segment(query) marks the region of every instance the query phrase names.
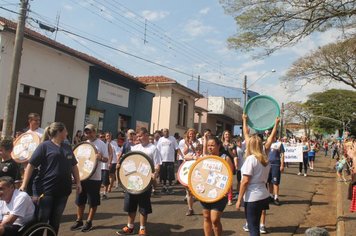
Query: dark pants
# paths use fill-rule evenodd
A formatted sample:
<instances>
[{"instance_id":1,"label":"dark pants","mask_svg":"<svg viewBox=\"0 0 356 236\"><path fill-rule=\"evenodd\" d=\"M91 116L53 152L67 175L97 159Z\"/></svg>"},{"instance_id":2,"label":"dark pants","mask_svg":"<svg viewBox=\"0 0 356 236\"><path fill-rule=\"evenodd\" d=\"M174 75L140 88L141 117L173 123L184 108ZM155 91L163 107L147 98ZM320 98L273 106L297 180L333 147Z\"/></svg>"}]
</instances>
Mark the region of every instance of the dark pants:
<instances>
[{"instance_id":1,"label":"dark pants","mask_svg":"<svg viewBox=\"0 0 356 236\"><path fill-rule=\"evenodd\" d=\"M260 220L262 213L263 210L267 210L269 207L269 198L266 198L266 199L254 202L245 202L245 215L248 225L250 236L259 236L260 234L259 228L260 226Z\"/></svg>"},{"instance_id":2,"label":"dark pants","mask_svg":"<svg viewBox=\"0 0 356 236\"><path fill-rule=\"evenodd\" d=\"M300 162L299 165L299 172L302 172L302 168L304 164L304 171L305 175L307 173L308 163L308 154L307 152L303 152L303 162Z\"/></svg>"},{"instance_id":3,"label":"dark pants","mask_svg":"<svg viewBox=\"0 0 356 236\"><path fill-rule=\"evenodd\" d=\"M56 197L52 196L45 196L40 199L38 213L38 219L40 222L49 223L54 229L58 234L59 226L61 221L61 217L65 208L67 202L68 196L60 196Z\"/></svg>"}]
</instances>

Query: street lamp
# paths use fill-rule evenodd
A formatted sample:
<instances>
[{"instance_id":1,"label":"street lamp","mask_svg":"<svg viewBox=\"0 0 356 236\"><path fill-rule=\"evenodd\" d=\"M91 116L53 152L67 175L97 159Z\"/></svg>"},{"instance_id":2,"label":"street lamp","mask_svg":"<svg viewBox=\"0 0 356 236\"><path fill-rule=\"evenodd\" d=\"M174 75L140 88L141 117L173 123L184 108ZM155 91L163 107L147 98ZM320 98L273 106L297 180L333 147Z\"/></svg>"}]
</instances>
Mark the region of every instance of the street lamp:
<instances>
[{"instance_id":1,"label":"street lamp","mask_svg":"<svg viewBox=\"0 0 356 236\"><path fill-rule=\"evenodd\" d=\"M274 69L270 70L272 71L267 71L264 73L257 79L247 88L247 75L244 76L244 106L245 108L248 99L247 94L247 90L251 88L255 83L261 79L268 73L273 73L277 71Z\"/></svg>"}]
</instances>

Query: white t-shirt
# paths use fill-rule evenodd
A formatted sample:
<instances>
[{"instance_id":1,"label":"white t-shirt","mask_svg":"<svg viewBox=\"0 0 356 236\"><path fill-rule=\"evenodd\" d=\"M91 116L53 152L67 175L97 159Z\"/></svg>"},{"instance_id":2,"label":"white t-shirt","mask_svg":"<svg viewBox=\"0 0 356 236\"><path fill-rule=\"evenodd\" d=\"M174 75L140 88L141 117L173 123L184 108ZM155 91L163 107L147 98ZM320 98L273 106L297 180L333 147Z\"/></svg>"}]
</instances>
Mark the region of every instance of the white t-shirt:
<instances>
[{"instance_id":1,"label":"white t-shirt","mask_svg":"<svg viewBox=\"0 0 356 236\"><path fill-rule=\"evenodd\" d=\"M183 139L181 139L178 144L178 148L179 148L182 154L183 154L185 144L185 140ZM178 155L178 160L184 160L184 156L183 156L179 154Z\"/></svg>"},{"instance_id":2,"label":"white t-shirt","mask_svg":"<svg viewBox=\"0 0 356 236\"><path fill-rule=\"evenodd\" d=\"M108 158L108 150L107 146L103 141L99 139L95 139L95 141L91 142L89 140L87 141L94 145L99 153L101 153L102 157L107 158ZM104 162L99 161L99 162L94 173L89 179L92 180L97 180L101 181L101 167L103 166L100 164Z\"/></svg>"},{"instance_id":3,"label":"white t-shirt","mask_svg":"<svg viewBox=\"0 0 356 236\"><path fill-rule=\"evenodd\" d=\"M174 162L175 160L175 152L178 148L178 145L176 139L172 136L170 136L167 138L163 136L163 137L160 138L156 146L160 153L161 154L162 162Z\"/></svg>"},{"instance_id":4,"label":"white t-shirt","mask_svg":"<svg viewBox=\"0 0 356 236\"><path fill-rule=\"evenodd\" d=\"M112 162L110 163L116 164L117 162L117 156L120 152L121 154L121 149L118 145L117 142L116 142L112 140L110 143L112 148L113 152Z\"/></svg>"},{"instance_id":5,"label":"white t-shirt","mask_svg":"<svg viewBox=\"0 0 356 236\"><path fill-rule=\"evenodd\" d=\"M14 215L18 217L14 222L13 224L22 226L26 224L28 222L33 219L34 215L35 207L30 196L25 192L22 192L17 189L15 189L11 200L8 204L4 201L0 199L0 210L2 221L6 219L10 215Z\"/></svg>"},{"instance_id":6,"label":"white t-shirt","mask_svg":"<svg viewBox=\"0 0 356 236\"><path fill-rule=\"evenodd\" d=\"M39 137L41 139L44 133L44 129L39 127L38 129L37 127L37 129L33 131L29 129L29 130L26 131L26 133L32 133L30 132L36 133Z\"/></svg>"},{"instance_id":7,"label":"white t-shirt","mask_svg":"<svg viewBox=\"0 0 356 236\"><path fill-rule=\"evenodd\" d=\"M241 169L242 180L244 177L244 175L248 175L252 177L251 178L246 190L244 197L244 201L247 202L253 202L265 199L269 197L269 193L266 187L267 182L270 169L270 165L264 166L258 161L254 155L249 155L246 159Z\"/></svg>"},{"instance_id":8,"label":"white t-shirt","mask_svg":"<svg viewBox=\"0 0 356 236\"><path fill-rule=\"evenodd\" d=\"M242 170L241 169L245 160L244 159L244 151L242 150L243 149L237 146L236 149L237 156L238 160L238 170Z\"/></svg>"},{"instance_id":9,"label":"white t-shirt","mask_svg":"<svg viewBox=\"0 0 356 236\"><path fill-rule=\"evenodd\" d=\"M109 170L109 162L108 161L106 162L101 162L101 169L104 170ZM109 143L105 143L104 141L104 143L106 147L107 153L108 151L108 157L109 155L109 148L108 150L109 146L108 148Z\"/></svg>"},{"instance_id":10,"label":"white t-shirt","mask_svg":"<svg viewBox=\"0 0 356 236\"><path fill-rule=\"evenodd\" d=\"M157 148L154 144L149 143L148 145L144 146L141 145L143 144L138 144L134 146L131 147L131 151L139 151L144 153L150 157L153 160L154 164L155 167L162 164L162 159L160 154Z\"/></svg>"}]
</instances>

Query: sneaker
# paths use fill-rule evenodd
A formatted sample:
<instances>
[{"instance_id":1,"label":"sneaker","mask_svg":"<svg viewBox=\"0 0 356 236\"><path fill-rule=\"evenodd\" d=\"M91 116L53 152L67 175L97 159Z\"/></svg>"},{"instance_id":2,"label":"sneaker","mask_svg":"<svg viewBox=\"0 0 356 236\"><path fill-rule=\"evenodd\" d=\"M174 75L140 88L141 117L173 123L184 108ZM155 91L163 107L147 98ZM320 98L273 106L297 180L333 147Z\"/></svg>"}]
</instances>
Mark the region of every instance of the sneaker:
<instances>
[{"instance_id":1,"label":"sneaker","mask_svg":"<svg viewBox=\"0 0 356 236\"><path fill-rule=\"evenodd\" d=\"M227 205L230 206L234 205L233 204L231 200L229 200Z\"/></svg>"},{"instance_id":2,"label":"sneaker","mask_svg":"<svg viewBox=\"0 0 356 236\"><path fill-rule=\"evenodd\" d=\"M146 229L140 229L139 232L139 234L137 235L141 236L145 236L146 234Z\"/></svg>"},{"instance_id":3,"label":"sneaker","mask_svg":"<svg viewBox=\"0 0 356 236\"><path fill-rule=\"evenodd\" d=\"M81 229L83 225L83 221L81 220L76 220L74 224L70 227L70 230L73 231Z\"/></svg>"},{"instance_id":4,"label":"sneaker","mask_svg":"<svg viewBox=\"0 0 356 236\"><path fill-rule=\"evenodd\" d=\"M171 195L175 193L174 192L172 188L168 188L167 190L167 194Z\"/></svg>"},{"instance_id":5,"label":"sneaker","mask_svg":"<svg viewBox=\"0 0 356 236\"><path fill-rule=\"evenodd\" d=\"M278 206L280 206L280 202L278 198L276 199L274 199L273 203Z\"/></svg>"},{"instance_id":6,"label":"sneaker","mask_svg":"<svg viewBox=\"0 0 356 236\"><path fill-rule=\"evenodd\" d=\"M82 227L81 232L87 232L91 230L92 228L92 222L90 221L86 221L85 225Z\"/></svg>"},{"instance_id":7,"label":"sneaker","mask_svg":"<svg viewBox=\"0 0 356 236\"><path fill-rule=\"evenodd\" d=\"M122 231L117 231L116 234L119 235L126 235L133 234L134 230L134 228L129 228L128 226L124 226L121 230Z\"/></svg>"},{"instance_id":8,"label":"sneaker","mask_svg":"<svg viewBox=\"0 0 356 236\"><path fill-rule=\"evenodd\" d=\"M194 210L190 209L186 212L186 216L190 216L194 215Z\"/></svg>"},{"instance_id":9,"label":"sneaker","mask_svg":"<svg viewBox=\"0 0 356 236\"><path fill-rule=\"evenodd\" d=\"M247 223L241 228L246 232L250 232L249 231Z\"/></svg>"},{"instance_id":10,"label":"sneaker","mask_svg":"<svg viewBox=\"0 0 356 236\"><path fill-rule=\"evenodd\" d=\"M303 174L301 173L300 171L297 175L299 176Z\"/></svg>"},{"instance_id":11,"label":"sneaker","mask_svg":"<svg viewBox=\"0 0 356 236\"><path fill-rule=\"evenodd\" d=\"M259 228L261 234L266 234L267 232L266 227L264 226L260 226L260 230Z\"/></svg>"},{"instance_id":12,"label":"sneaker","mask_svg":"<svg viewBox=\"0 0 356 236\"><path fill-rule=\"evenodd\" d=\"M101 198L103 200L107 200L108 198L109 197L105 194L103 194Z\"/></svg>"},{"instance_id":13,"label":"sneaker","mask_svg":"<svg viewBox=\"0 0 356 236\"><path fill-rule=\"evenodd\" d=\"M304 173L304 177L307 177L307 175L308 174Z\"/></svg>"},{"instance_id":14,"label":"sneaker","mask_svg":"<svg viewBox=\"0 0 356 236\"><path fill-rule=\"evenodd\" d=\"M162 190L160 191L163 193L167 193L168 190L167 187L163 186Z\"/></svg>"}]
</instances>

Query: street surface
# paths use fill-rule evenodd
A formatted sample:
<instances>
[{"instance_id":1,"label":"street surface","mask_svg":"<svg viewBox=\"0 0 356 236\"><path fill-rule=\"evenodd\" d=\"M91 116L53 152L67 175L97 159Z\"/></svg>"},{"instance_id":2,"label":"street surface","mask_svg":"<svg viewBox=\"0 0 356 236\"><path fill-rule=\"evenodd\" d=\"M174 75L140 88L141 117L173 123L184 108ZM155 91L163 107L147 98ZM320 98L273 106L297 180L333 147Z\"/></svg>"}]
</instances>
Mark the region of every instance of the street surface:
<instances>
[{"instance_id":1,"label":"street surface","mask_svg":"<svg viewBox=\"0 0 356 236\"><path fill-rule=\"evenodd\" d=\"M280 196L281 206L270 205L270 209L267 213L267 220L266 225L270 235L304 235L305 230L310 227L317 226L326 228L331 235L336 235L336 175L332 168L334 161L324 157L317 156L315 164L315 172L308 172L308 177L301 176L297 176L298 168L298 164L289 164L289 166L282 175L282 179ZM185 215L187 208L186 204L183 200L185 193L183 187L179 185L174 185L174 195L163 195L153 196L151 199L153 203L153 214L149 214L147 229L149 235L154 236L162 235L167 236L199 236L203 235L203 218L201 212L201 207L199 202L195 202L194 207L196 215L188 217ZM73 193L68 200L67 206L63 215L59 235L63 236L82 235L92 236L96 235L107 236L115 235L115 231L123 227L127 222L127 216L123 209L123 193L117 190L109 194L109 199L103 201L96 214L93 224L94 228L90 232L84 233L77 231L70 231L70 227L76 219L76 208L74 202L75 193ZM241 229L245 222L243 209L239 212L235 210L235 205L227 206L223 214L222 220L223 228L223 235L249 235ZM139 226L137 217L135 227L135 232L137 233Z\"/></svg>"}]
</instances>

